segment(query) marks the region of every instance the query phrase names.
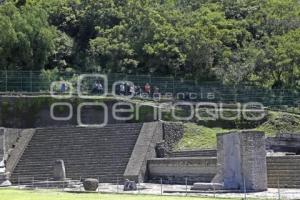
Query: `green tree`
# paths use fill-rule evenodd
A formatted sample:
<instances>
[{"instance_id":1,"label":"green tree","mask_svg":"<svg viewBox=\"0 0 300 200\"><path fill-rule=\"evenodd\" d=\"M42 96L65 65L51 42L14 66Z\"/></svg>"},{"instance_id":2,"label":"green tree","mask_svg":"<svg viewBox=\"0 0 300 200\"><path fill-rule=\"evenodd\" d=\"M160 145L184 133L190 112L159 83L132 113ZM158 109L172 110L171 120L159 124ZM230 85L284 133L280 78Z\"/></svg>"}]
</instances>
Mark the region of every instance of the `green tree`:
<instances>
[{"instance_id":1,"label":"green tree","mask_svg":"<svg viewBox=\"0 0 300 200\"><path fill-rule=\"evenodd\" d=\"M11 3L6 3L0 7L0 11L1 25L1 38L0 42L1 50L1 55L0 64L2 69L13 69L34 70L43 68L48 61L49 56L53 53L54 48L54 44L53 40L56 36L57 32L55 28L48 25L47 18L47 14L43 10L38 7L30 7L24 6L19 9Z\"/></svg>"}]
</instances>

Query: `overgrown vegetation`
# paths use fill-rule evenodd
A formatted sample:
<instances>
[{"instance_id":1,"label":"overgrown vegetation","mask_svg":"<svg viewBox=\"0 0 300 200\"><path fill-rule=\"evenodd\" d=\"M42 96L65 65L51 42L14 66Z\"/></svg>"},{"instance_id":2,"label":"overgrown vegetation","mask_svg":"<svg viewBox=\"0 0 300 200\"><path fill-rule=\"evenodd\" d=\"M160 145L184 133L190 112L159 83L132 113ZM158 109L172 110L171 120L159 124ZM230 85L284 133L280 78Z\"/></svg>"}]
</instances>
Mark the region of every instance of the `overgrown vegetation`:
<instances>
[{"instance_id":1,"label":"overgrown vegetation","mask_svg":"<svg viewBox=\"0 0 300 200\"><path fill-rule=\"evenodd\" d=\"M269 115L269 119L265 123L255 129L262 131L263 131L269 136L275 136L277 132L278 133L300 133L300 116L298 115L291 114L279 112L273 112Z\"/></svg>"},{"instance_id":2,"label":"overgrown vegetation","mask_svg":"<svg viewBox=\"0 0 300 200\"><path fill-rule=\"evenodd\" d=\"M216 148L216 134L219 133L229 132L235 129L227 129L215 127L216 128L202 126L194 123L185 123L184 125L185 133L183 138L176 146L176 150L193 149L212 149ZM280 112L270 112L267 121L253 129L256 130L266 132L266 136L274 136L278 133L299 133L300 127L300 116L292 114Z\"/></svg>"},{"instance_id":3,"label":"overgrown vegetation","mask_svg":"<svg viewBox=\"0 0 300 200\"><path fill-rule=\"evenodd\" d=\"M208 81L221 80L222 82L238 84L242 82L253 82L257 85L270 88L298 88L300 72L299 68L300 56L300 6L298 0L162 0L50 0L5 0L0 6L0 69L18 70L52 70L64 71L68 69L80 71L118 72L132 74L148 74L171 75L201 81Z\"/></svg>"}]
</instances>

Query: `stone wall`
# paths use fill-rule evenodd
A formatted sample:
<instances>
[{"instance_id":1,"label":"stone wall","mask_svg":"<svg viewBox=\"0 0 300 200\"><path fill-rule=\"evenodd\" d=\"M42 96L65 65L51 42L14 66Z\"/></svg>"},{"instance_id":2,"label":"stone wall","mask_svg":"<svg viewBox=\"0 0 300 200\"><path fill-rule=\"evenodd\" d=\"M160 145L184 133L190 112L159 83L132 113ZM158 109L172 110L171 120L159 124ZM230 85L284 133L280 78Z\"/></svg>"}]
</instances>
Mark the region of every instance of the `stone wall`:
<instances>
[{"instance_id":1,"label":"stone wall","mask_svg":"<svg viewBox=\"0 0 300 200\"><path fill-rule=\"evenodd\" d=\"M176 151L172 151L170 155L168 156L171 157L216 157L217 155L217 150L213 149L207 149L205 150L190 150Z\"/></svg>"},{"instance_id":2,"label":"stone wall","mask_svg":"<svg viewBox=\"0 0 300 200\"><path fill-rule=\"evenodd\" d=\"M148 160L149 180L151 182L160 183L162 178L163 183L168 184L184 184L187 179L188 184L192 184L196 182L210 182L216 173L217 168L216 165L216 158L158 158L154 159Z\"/></svg>"},{"instance_id":3,"label":"stone wall","mask_svg":"<svg viewBox=\"0 0 300 200\"><path fill-rule=\"evenodd\" d=\"M276 137L270 137L266 138L266 146L267 150L272 150L275 152L289 152L294 153L300 155L300 134L298 133L279 133L281 134L277 134Z\"/></svg>"},{"instance_id":4,"label":"stone wall","mask_svg":"<svg viewBox=\"0 0 300 200\"><path fill-rule=\"evenodd\" d=\"M158 122L152 122L150 123L144 123L132 153L123 176L124 176L124 179L127 179L138 182L143 182L148 179L149 174L147 168L147 162L148 160L156 157L156 153L155 148L157 143L161 142L163 138L162 125L162 123Z\"/></svg>"},{"instance_id":5,"label":"stone wall","mask_svg":"<svg viewBox=\"0 0 300 200\"><path fill-rule=\"evenodd\" d=\"M180 158L172 158L156 159L152 159L148 161L148 168L150 173L149 180L151 182L160 183L160 178L162 178L164 183L185 184L185 178L188 177L188 184L192 184L195 182L211 182L212 178L216 175L217 169L217 157L209 158ZM279 177L281 187L290 188L300 188L300 184L298 176L300 167L300 156L280 156L276 157L267 157L267 162L268 188L277 188L278 184L278 179Z\"/></svg>"},{"instance_id":6,"label":"stone wall","mask_svg":"<svg viewBox=\"0 0 300 200\"><path fill-rule=\"evenodd\" d=\"M59 102L61 101L57 100L50 97L28 97L24 98L20 97L0 97L0 127L2 126L8 128L28 128L47 127L51 127L55 126L59 127L64 126L71 126L78 125L77 120L77 107L81 102L81 100L75 98L63 101L71 104L73 108L73 116L70 120L64 121L59 121L51 119L50 110L52 103ZM92 123L97 123L99 124L103 122L104 111L100 108L95 106L90 106L92 107L84 106L82 114L82 122L91 124ZM122 123L126 121L117 120L113 118L111 110L114 103L118 102L118 100L108 99L102 101L108 106L108 116L107 116L109 125L110 124ZM66 117L69 113L69 109L66 106L55 109L55 116L60 117ZM126 116L126 113L122 113L121 116Z\"/></svg>"},{"instance_id":7,"label":"stone wall","mask_svg":"<svg viewBox=\"0 0 300 200\"><path fill-rule=\"evenodd\" d=\"M242 131L238 132L231 132L223 134L219 134L217 137L218 143L218 151L217 155L218 165L218 172L216 176L213 181L217 183L223 183L225 189L239 189L243 191L244 187L249 191L263 191L267 189L267 167L266 162L265 139L263 132L251 131Z\"/></svg>"},{"instance_id":8,"label":"stone wall","mask_svg":"<svg viewBox=\"0 0 300 200\"><path fill-rule=\"evenodd\" d=\"M166 145L169 150L172 150L177 143L181 140L184 134L184 128L182 123L176 123L168 122L164 122L163 124L164 140Z\"/></svg>"},{"instance_id":9,"label":"stone wall","mask_svg":"<svg viewBox=\"0 0 300 200\"><path fill-rule=\"evenodd\" d=\"M9 150L9 149L13 148L14 143L15 144L19 137L21 132L22 132L22 129L18 129L6 128L5 131L5 144L6 154Z\"/></svg>"}]
</instances>

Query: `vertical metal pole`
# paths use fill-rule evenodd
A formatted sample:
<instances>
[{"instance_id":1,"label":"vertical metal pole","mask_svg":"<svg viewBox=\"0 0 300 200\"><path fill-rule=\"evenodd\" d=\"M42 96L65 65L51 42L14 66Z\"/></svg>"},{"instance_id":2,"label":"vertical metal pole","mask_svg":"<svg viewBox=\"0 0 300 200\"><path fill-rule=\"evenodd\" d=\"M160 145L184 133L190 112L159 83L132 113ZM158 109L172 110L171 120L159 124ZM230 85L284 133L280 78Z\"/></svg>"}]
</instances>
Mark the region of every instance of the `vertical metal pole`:
<instances>
[{"instance_id":1,"label":"vertical metal pole","mask_svg":"<svg viewBox=\"0 0 300 200\"><path fill-rule=\"evenodd\" d=\"M278 186L278 200L282 199L281 198L280 191L280 182L278 177L278 184L277 182Z\"/></svg>"},{"instance_id":2,"label":"vertical metal pole","mask_svg":"<svg viewBox=\"0 0 300 200\"><path fill-rule=\"evenodd\" d=\"M138 177L138 183L137 190L138 188L138 193L140 193L140 179Z\"/></svg>"},{"instance_id":3,"label":"vertical metal pole","mask_svg":"<svg viewBox=\"0 0 300 200\"><path fill-rule=\"evenodd\" d=\"M100 188L99 187L100 181L100 177L98 177L98 188L97 189L99 194L100 192Z\"/></svg>"},{"instance_id":4,"label":"vertical metal pole","mask_svg":"<svg viewBox=\"0 0 300 200\"><path fill-rule=\"evenodd\" d=\"M187 191L188 185L187 187L188 182L188 178L186 176L185 181L186 189L185 187L186 197L187 195Z\"/></svg>"},{"instance_id":5,"label":"vertical metal pole","mask_svg":"<svg viewBox=\"0 0 300 200\"><path fill-rule=\"evenodd\" d=\"M17 177L18 183L18 189L20 189L20 180L19 176Z\"/></svg>"},{"instance_id":6,"label":"vertical metal pole","mask_svg":"<svg viewBox=\"0 0 300 200\"><path fill-rule=\"evenodd\" d=\"M19 88L19 91L24 91L23 90L23 74L22 73L20 74L21 80L21 90Z\"/></svg>"},{"instance_id":7,"label":"vertical metal pole","mask_svg":"<svg viewBox=\"0 0 300 200\"><path fill-rule=\"evenodd\" d=\"M173 76L173 85L172 83L173 91L173 97L175 94L175 78Z\"/></svg>"},{"instance_id":8,"label":"vertical metal pole","mask_svg":"<svg viewBox=\"0 0 300 200\"><path fill-rule=\"evenodd\" d=\"M5 92L7 92L8 88L8 77L7 70L5 70Z\"/></svg>"},{"instance_id":9,"label":"vertical metal pole","mask_svg":"<svg viewBox=\"0 0 300 200\"><path fill-rule=\"evenodd\" d=\"M49 187L49 178L47 176L47 180L46 189L50 188Z\"/></svg>"},{"instance_id":10,"label":"vertical metal pole","mask_svg":"<svg viewBox=\"0 0 300 200\"><path fill-rule=\"evenodd\" d=\"M82 191L82 177L80 175L80 191Z\"/></svg>"},{"instance_id":11,"label":"vertical metal pole","mask_svg":"<svg viewBox=\"0 0 300 200\"><path fill-rule=\"evenodd\" d=\"M215 200L216 197L215 186L213 185L214 198Z\"/></svg>"},{"instance_id":12,"label":"vertical metal pole","mask_svg":"<svg viewBox=\"0 0 300 200\"><path fill-rule=\"evenodd\" d=\"M117 176L117 193L119 193L119 178Z\"/></svg>"},{"instance_id":13,"label":"vertical metal pole","mask_svg":"<svg viewBox=\"0 0 300 200\"><path fill-rule=\"evenodd\" d=\"M33 92L33 87L32 80L33 82L32 77L32 71L30 71L30 92Z\"/></svg>"},{"instance_id":14,"label":"vertical metal pole","mask_svg":"<svg viewBox=\"0 0 300 200\"><path fill-rule=\"evenodd\" d=\"M247 200L247 198L246 185L245 178L243 176L244 181L243 179L244 185L244 200Z\"/></svg>"},{"instance_id":15,"label":"vertical metal pole","mask_svg":"<svg viewBox=\"0 0 300 200\"><path fill-rule=\"evenodd\" d=\"M160 181L161 187L161 197L163 194L163 182L161 177Z\"/></svg>"}]
</instances>

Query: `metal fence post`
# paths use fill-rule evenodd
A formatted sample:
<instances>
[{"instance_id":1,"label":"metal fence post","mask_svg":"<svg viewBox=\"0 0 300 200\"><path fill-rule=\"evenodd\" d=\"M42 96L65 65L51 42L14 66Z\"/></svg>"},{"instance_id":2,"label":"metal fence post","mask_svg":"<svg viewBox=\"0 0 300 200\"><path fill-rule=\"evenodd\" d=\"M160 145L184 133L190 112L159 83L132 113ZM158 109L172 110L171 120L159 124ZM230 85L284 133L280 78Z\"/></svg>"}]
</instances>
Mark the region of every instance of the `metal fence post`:
<instances>
[{"instance_id":1,"label":"metal fence post","mask_svg":"<svg viewBox=\"0 0 300 200\"><path fill-rule=\"evenodd\" d=\"M188 177L186 177L185 180L185 187L186 185L185 190L185 196L187 196L188 184Z\"/></svg>"},{"instance_id":2,"label":"metal fence post","mask_svg":"<svg viewBox=\"0 0 300 200\"><path fill-rule=\"evenodd\" d=\"M172 85L173 97L175 94L175 79L176 78L172 77Z\"/></svg>"},{"instance_id":3,"label":"metal fence post","mask_svg":"<svg viewBox=\"0 0 300 200\"><path fill-rule=\"evenodd\" d=\"M32 71L30 71L30 92L33 92L33 87L32 80L33 82L32 77Z\"/></svg>"},{"instance_id":4,"label":"metal fence post","mask_svg":"<svg viewBox=\"0 0 300 200\"><path fill-rule=\"evenodd\" d=\"M119 178L117 176L117 193L119 193Z\"/></svg>"},{"instance_id":5,"label":"metal fence post","mask_svg":"<svg viewBox=\"0 0 300 200\"><path fill-rule=\"evenodd\" d=\"M278 200L282 199L281 198L280 189L280 182L278 177L278 184L277 182L278 186Z\"/></svg>"},{"instance_id":6,"label":"metal fence post","mask_svg":"<svg viewBox=\"0 0 300 200\"><path fill-rule=\"evenodd\" d=\"M82 181L82 177L80 175L80 193L82 190L82 186L83 182Z\"/></svg>"},{"instance_id":7,"label":"metal fence post","mask_svg":"<svg viewBox=\"0 0 300 200\"><path fill-rule=\"evenodd\" d=\"M99 194L100 192L100 186L99 188L100 181L100 177L98 177L98 188L97 189Z\"/></svg>"},{"instance_id":8,"label":"metal fence post","mask_svg":"<svg viewBox=\"0 0 300 200\"><path fill-rule=\"evenodd\" d=\"M7 92L8 88L8 77L7 70L5 70L5 92Z\"/></svg>"},{"instance_id":9,"label":"metal fence post","mask_svg":"<svg viewBox=\"0 0 300 200\"><path fill-rule=\"evenodd\" d=\"M161 177L160 181L161 189L161 197L163 194L163 182Z\"/></svg>"},{"instance_id":10,"label":"metal fence post","mask_svg":"<svg viewBox=\"0 0 300 200\"><path fill-rule=\"evenodd\" d=\"M215 200L216 196L215 185L213 185L213 188L214 198Z\"/></svg>"},{"instance_id":11,"label":"metal fence post","mask_svg":"<svg viewBox=\"0 0 300 200\"><path fill-rule=\"evenodd\" d=\"M32 179L32 188L34 188L34 181L35 181L33 176Z\"/></svg>"},{"instance_id":12,"label":"metal fence post","mask_svg":"<svg viewBox=\"0 0 300 200\"><path fill-rule=\"evenodd\" d=\"M140 179L138 177L138 184L137 188L139 195L140 193Z\"/></svg>"},{"instance_id":13,"label":"metal fence post","mask_svg":"<svg viewBox=\"0 0 300 200\"><path fill-rule=\"evenodd\" d=\"M49 187L49 178L47 176L47 180L46 189L50 188Z\"/></svg>"},{"instance_id":14,"label":"metal fence post","mask_svg":"<svg viewBox=\"0 0 300 200\"><path fill-rule=\"evenodd\" d=\"M243 180L244 184L243 183L244 187L244 200L248 200L247 199L246 184L245 179L243 176Z\"/></svg>"}]
</instances>

